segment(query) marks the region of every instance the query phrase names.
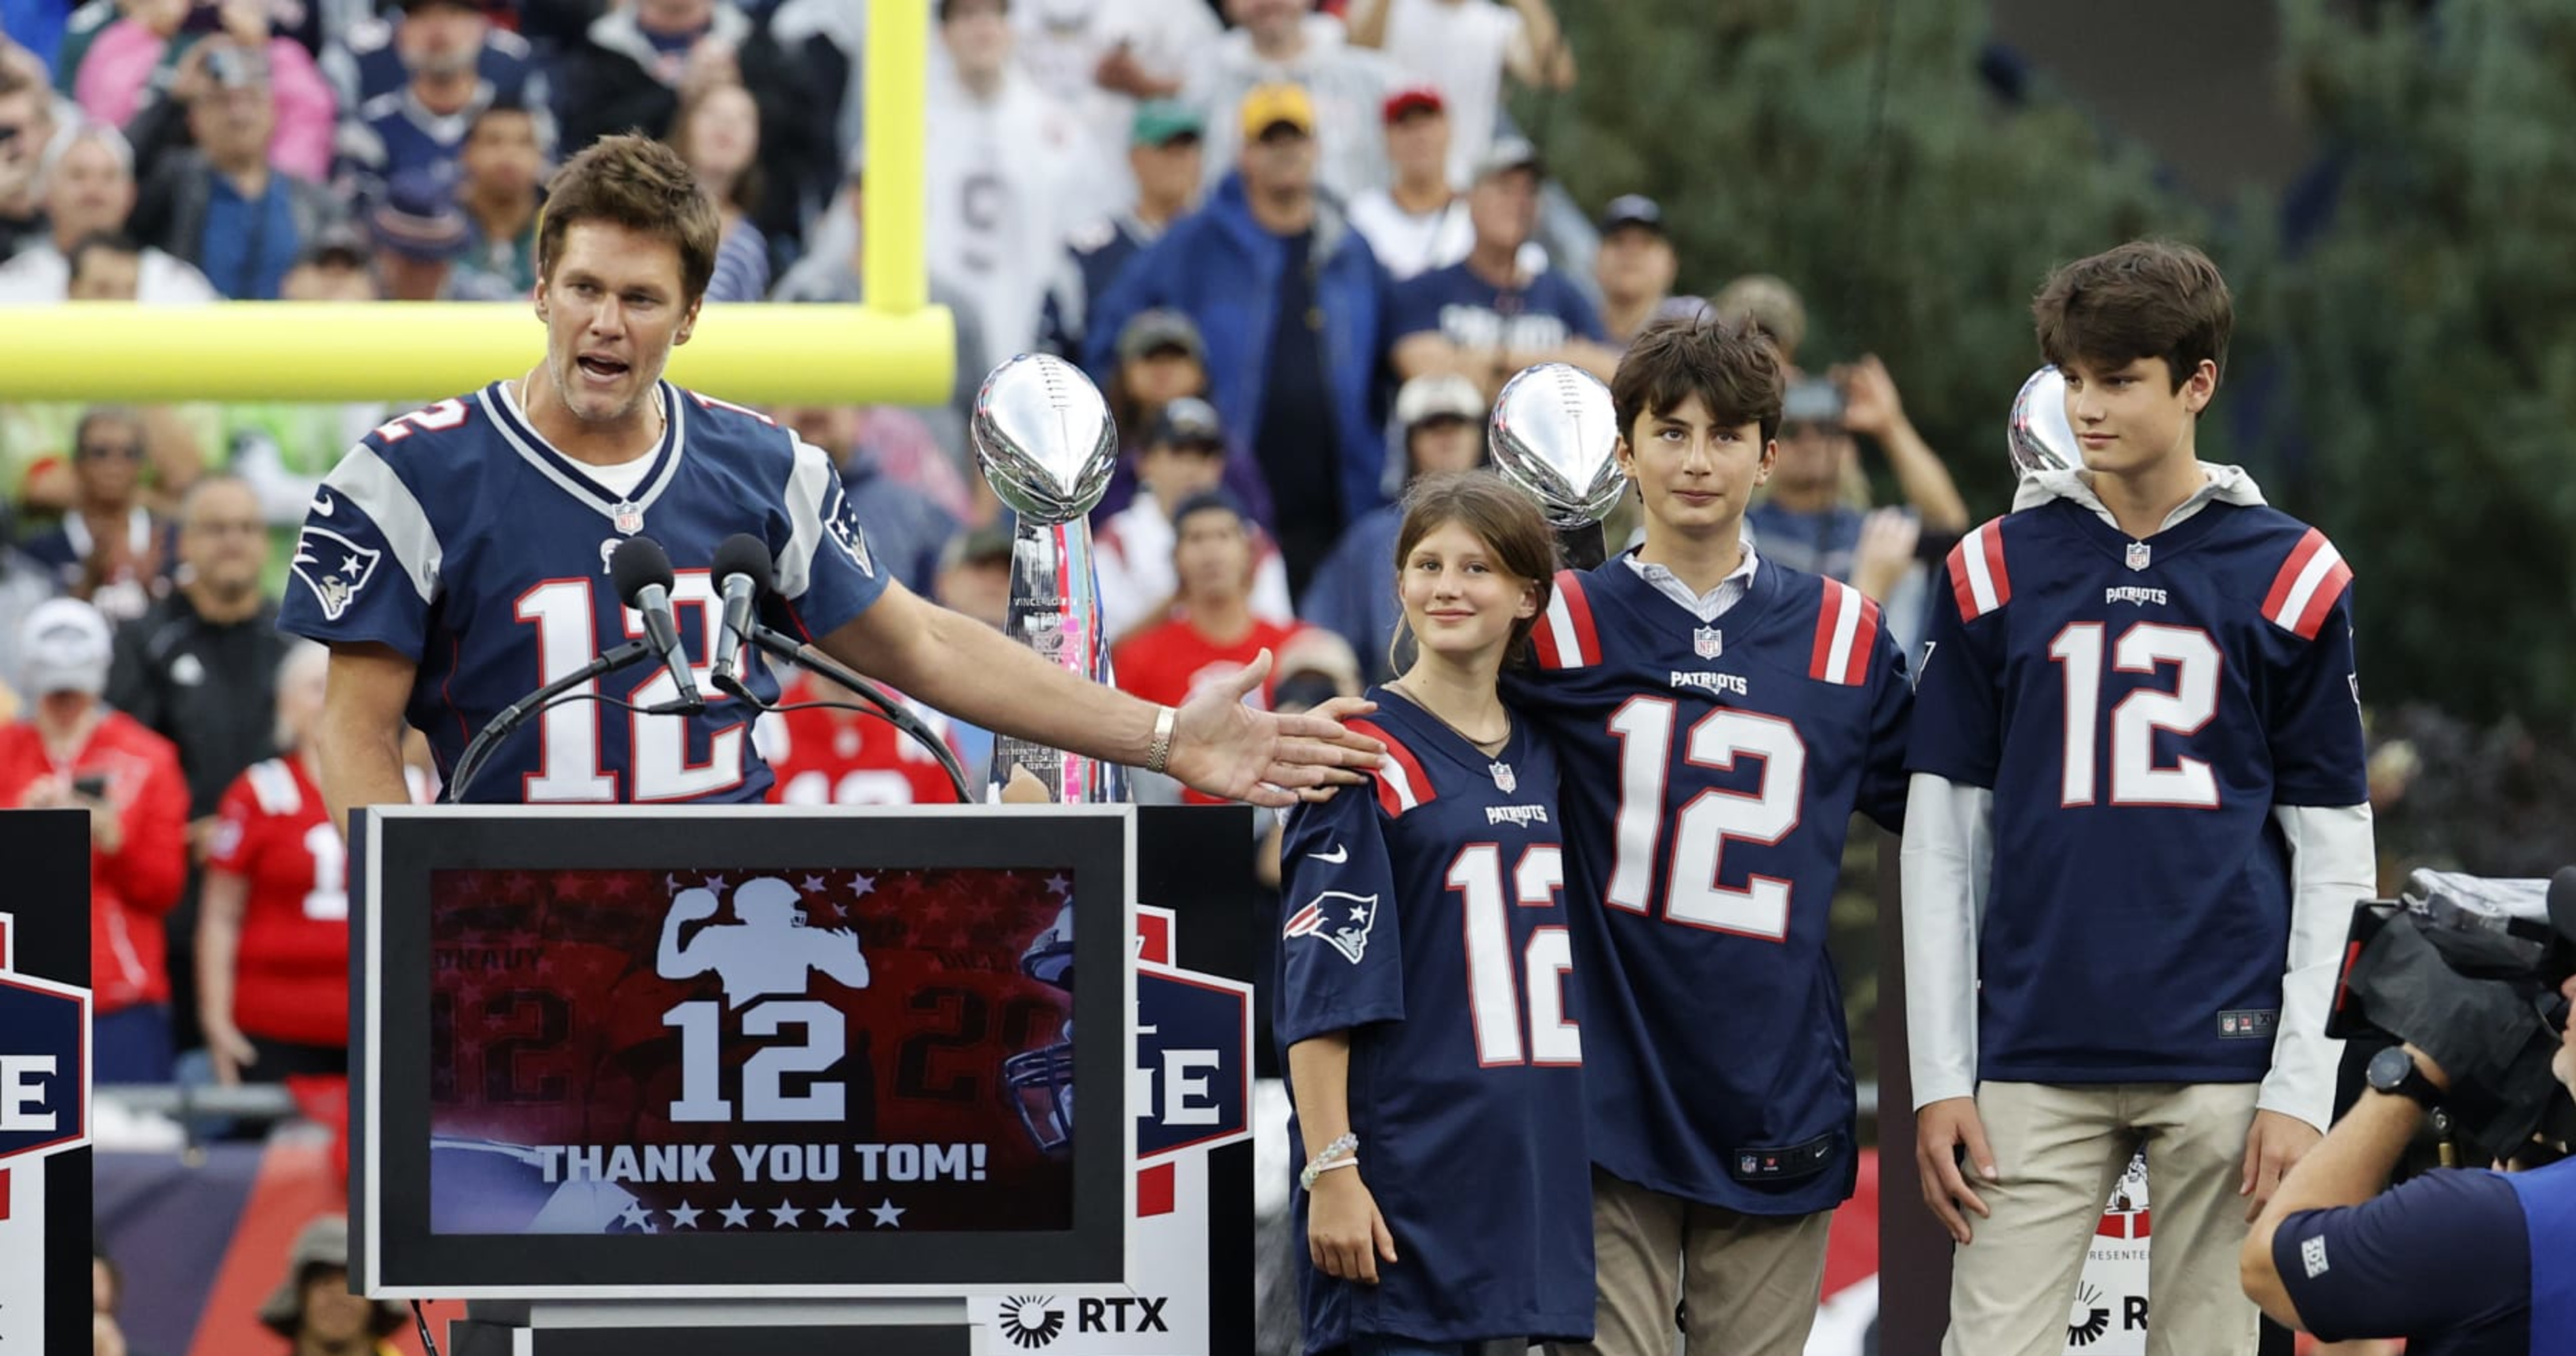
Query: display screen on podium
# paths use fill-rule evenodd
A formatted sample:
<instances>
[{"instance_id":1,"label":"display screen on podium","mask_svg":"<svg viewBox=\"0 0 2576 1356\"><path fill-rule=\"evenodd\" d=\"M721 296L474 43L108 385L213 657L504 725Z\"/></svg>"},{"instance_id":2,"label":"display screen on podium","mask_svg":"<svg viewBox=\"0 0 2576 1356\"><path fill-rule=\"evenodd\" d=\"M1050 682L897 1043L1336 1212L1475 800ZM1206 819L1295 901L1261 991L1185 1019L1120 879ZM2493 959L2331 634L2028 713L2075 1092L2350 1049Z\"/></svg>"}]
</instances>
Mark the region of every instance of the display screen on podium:
<instances>
[{"instance_id":1,"label":"display screen on podium","mask_svg":"<svg viewBox=\"0 0 2576 1356\"><path fill-rule=\"evenodd\" d=\"M1131 934L1132 820L1122 808L843 810L403 807L372 812L358 831L355 973L362 1026L354 1049L353 1274L376 1295L453 1297L867 1295L1125 1278L1133 1131L1126 1107L1133 958L1109 941ZM1092 984L1075 989L1076 937L1091 937Z\"/></svg>"}]
</instances>

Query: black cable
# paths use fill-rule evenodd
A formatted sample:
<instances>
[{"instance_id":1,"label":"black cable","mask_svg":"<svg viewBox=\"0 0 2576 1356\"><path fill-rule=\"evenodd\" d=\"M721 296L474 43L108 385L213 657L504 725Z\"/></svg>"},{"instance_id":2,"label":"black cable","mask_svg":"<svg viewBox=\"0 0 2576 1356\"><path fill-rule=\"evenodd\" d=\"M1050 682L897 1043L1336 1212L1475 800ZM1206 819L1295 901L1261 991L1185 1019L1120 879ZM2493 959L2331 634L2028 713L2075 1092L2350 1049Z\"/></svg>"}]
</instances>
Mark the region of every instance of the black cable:
<instances>
[{"instance_id":1,"label":"black cable","mask_svg":"<svg viewBox=\"0 0 2576 1356\"><path fill-rule=\"evenodd\" d=\"M582 701L594 701L632 713L648 715L683 714L680 710L669 707L644 707L628 701L594 692L576 693L565 694L549 700L529 710L522 721L538 719L546 712L556 707ZM488 763L504 741L494 740L483 747L470 763L461 759L448 781L450 803L461 803L456 799Z\"/></svg>"},{"instance_id":2,"label":"black cable","mask_svg":"<svg viewBox=\"0 0 2576 1356\"><path fill-rule=\"evenodd\" d=\"M412 1298L409 1302L412 1315L428 1356L440 1356L440 1349L432 1336L421 1301Z\"/></svg>"}]
</instances>

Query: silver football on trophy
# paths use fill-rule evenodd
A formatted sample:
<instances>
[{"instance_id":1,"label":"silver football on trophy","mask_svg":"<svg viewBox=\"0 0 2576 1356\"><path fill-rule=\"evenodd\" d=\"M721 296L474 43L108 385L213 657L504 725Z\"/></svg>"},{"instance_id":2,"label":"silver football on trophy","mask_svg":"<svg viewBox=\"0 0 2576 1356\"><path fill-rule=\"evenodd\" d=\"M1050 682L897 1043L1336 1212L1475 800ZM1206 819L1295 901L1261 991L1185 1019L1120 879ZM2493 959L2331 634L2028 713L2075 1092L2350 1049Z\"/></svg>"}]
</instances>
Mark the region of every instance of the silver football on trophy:
<instances>
[{"instance_id":1,"label":"silver football on trophy","mask_svg":"<svg viewBox=\"0 0 2576 1356\"><path fill-rule=\"evenodd\" d=\"M970 427L972 442L986 475L999 497L1019 514L1043 523L1071 522L1088 514L1106 491L1119 454L1117 431L1100 392L1079 368L1053 355L1022 353L991 371L979 391Z\"/></svg>"},{"instance_id":2,"label":"silver football on trophy","mask_svg":"<svg viewBox=\"0 0 2576 1356\"><path fill-rule=\"evenodd\" d=\"M1627 488L1615 455L1618 433L1611 390L1595 376L1565 363L1543 363L1523 370L1504 386L1491 413L1491 455L1501 472L1539 500L1552 526L1562 530L1598 524Z\"/></svg>"},{"instance_id":3,"label":"silver football on trophy","mask_svg":"<svg viewBox=\"0 0 2576 1356\"><path fill-rule=\"evenodd\" d=\"M2008 453L2018 481L2040 470L2067 470L2083 468L2081 451L2066 413L2066 385L2062 373L2053 366L2043 366L2024 382L2012 405L2008 427Z\"/></svg>"}]
</instances>

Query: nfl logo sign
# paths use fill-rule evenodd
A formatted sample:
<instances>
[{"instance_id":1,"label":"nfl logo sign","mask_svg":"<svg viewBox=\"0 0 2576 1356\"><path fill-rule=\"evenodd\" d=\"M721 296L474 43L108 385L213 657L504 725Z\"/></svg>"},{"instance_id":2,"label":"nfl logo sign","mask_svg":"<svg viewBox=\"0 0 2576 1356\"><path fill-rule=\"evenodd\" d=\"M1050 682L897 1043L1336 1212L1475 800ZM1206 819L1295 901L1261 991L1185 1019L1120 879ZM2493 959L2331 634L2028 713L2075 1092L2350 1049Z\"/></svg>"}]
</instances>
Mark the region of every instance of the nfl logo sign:
<instances>
[{"instance_id":1,"label":"nfl logo sign","mask_svg":"<svg viewBox=\"0 0 2576 1356\"><path fill-rule=\"evenodd\" d=\"M1756 1155L1749 1154L1740 1155L1739 1164L1739 1171L1744 1174L1749 1175L1756 1173L1760 1170L1760 1163Z\"/></svg>"},{"instance_id":2,"label":"nfl logo sign","mask_svg":"<svg viewBox=\"0 0 2576 1356\"><path fill-rule=\"evenodd\" d=\"M1490 764L1490 771L1495 785L1502 794L1510 794L1516 791L1516 774L1511 766L1498 761Z\"/></svg>"},{"instance_id":3,"label":"nfl logo sign","mask_svg":"<svg viewBox=\"0 0 2576 1356\"><path fill-rule=\"evenodd\" d=\"M2128 568L2134 571L2142 571L2149 567L2151 556L2151 547L2143 542L2132 542L2127 546L2125 560Z\"/></svg>"},{"instance_id":4,"label":"nfl logo sign","mask_svg":"<svg viewBox=\"0 0 2576 1356\"><path fill-rule=\"evenodd\" d=\"M2238 1019L2232 1015L2222 1016L2222 1032L2232 1033L2238 1029Z\"/></svg>"},{"instance_id":5,"label":"nfl logo sign","mask_svg":"<svg viewBox=\"0 0 2576 1356\"><path fill-rule=\"evenodd\" d=\"M1713 627L1700 627L1693 632L1693 645L1695 654L1701 659L1713 659L1722 655L1723 641L1721 630Z\"/></svg>"},{"instance_id":6,"label":"nfl logo sign","mask_svg":"<svg viewBox=\"0 0 2576 1356\"><path fill-rule=\"evenodd\" d=\"M640 531L643 524L643 514L641 509L631 504L621 503L615 507L612 517L614 529L622 534L632 535Z\"/></svg>"}]
</instances>

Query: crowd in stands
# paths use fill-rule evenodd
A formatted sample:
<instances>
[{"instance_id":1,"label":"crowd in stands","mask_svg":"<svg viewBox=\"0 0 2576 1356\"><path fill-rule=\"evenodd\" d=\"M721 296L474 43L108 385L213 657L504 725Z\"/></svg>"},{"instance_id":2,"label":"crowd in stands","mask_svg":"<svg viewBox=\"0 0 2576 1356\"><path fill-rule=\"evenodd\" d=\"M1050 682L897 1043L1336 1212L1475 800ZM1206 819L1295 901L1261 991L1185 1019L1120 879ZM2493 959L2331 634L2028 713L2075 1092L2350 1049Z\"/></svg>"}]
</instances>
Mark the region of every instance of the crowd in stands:
<instances>
[{"instance_id":1,"label":"crowd in stands","mask_svg":"<svg viewBox=\"0 0 2576 1356\"><path fill-rule=\"evenodd\" d=\"M1500 384L1529 364L1561 360L1608 377L1627 341L1657 316L1706 310L1755 316L1794 360L1806 323L1791 285L1765 276L1676 297L1679 263L1656 202L1633 194L1601 205L1579 232L1541 231L1547 167L1504 110L1508 88L1568 89L1579 71L1544 0L922 0L936 9L927 97L929 294L958 317L955 396L934 408L812 406L774 411L840 465L881 560L910 587L1000 626L1009 588L1010 529L975 470L966 421L982 373L1013 352L1050 349L1087 368L1117 416L1123 464L1096 516L1103 604L1123 686L1172 703L1270 647L1282 658L1258 699L1303 706L1391 672L1394 501L1409 478L1483 461L1485 413ZM0 0L0 308L74 300L152 304L523 299L534 284L536 225L548 168L599 135L634 127L669 140L720 206L724 232L710 303L862 302L864 5L855 0L30 0ZM101 1082L272 1077L334 1069L346 1028L321 1021L346 912L341 853L313 785L308 738L320 661L274 632L275 599L293 586L293 534L324 473L401 404L0 405L0 803L92 809ZM1779 473L1751 521L1760 552L1855 581L1906 628L1938 548L1970 521L1939 457L1914 433L1884 365L1821 366L1782 429ZM945 795L934 765L872 727L821 719L762 731L792 800L905 800ZM1872 510L1857 439L1881 448L1906 504ZM941 721L973 771L990 738ZM0 325L42 325L42 313L0 309Z\"/></svg>"}]
</instances>

